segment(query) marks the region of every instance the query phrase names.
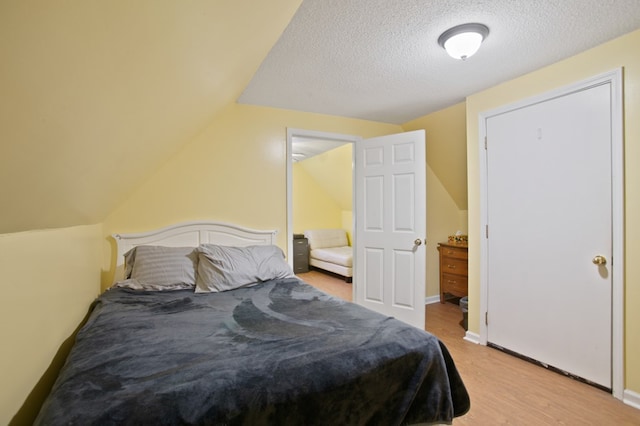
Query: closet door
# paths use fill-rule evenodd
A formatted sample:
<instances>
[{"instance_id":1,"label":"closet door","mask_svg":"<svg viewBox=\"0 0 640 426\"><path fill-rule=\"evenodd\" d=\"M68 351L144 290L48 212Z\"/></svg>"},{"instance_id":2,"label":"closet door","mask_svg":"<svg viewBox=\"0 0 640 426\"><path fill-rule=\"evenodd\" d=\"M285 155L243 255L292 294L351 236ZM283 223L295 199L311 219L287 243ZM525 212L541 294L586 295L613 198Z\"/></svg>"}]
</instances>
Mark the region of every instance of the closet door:
<instances>
[{"instance_id":1,"label":"closet door","mask_svg":"<svg viewBox=\"0 0 640 426\"><path fill-rule=\"evenodd\" d=\"M610 264L612 251L612 153L611 84L600 84L487 118L487 207L488 229L487 252L487 336L489 342L591 381L607 388L611 388L612 285Z\"/></svg>"}]
</instances>

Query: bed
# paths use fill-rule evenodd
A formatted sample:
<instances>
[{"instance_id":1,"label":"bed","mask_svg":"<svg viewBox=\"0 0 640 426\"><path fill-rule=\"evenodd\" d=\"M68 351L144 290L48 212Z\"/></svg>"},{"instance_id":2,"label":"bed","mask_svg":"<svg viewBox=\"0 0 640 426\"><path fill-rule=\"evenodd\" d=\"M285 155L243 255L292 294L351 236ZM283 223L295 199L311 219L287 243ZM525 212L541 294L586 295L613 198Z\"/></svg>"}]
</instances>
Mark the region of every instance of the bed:
<instances>
[{"instance_id":1,"label":"bed","mask_svg":"<svg viewBox=\"0 0 640 426\"><path fill-rule=\"evenodd\" d=\"M307 230L303 233L308 240L310 249L309 256L309 264L313 267L321 269L343 276L346 282L352 282L353 272L353 249L349 245L346 231L342 229L314 229L312 230Z\"/></svg>"},{"instance_id":2,"label":"bed","mask_svg":"<svg viewBox=\"0 0 640 426\"><path fill-rule=\"evenodd\" d=\"M235 425L350 425L373 424L386 425L447 422L469 410L469 396L446 348L436 337L399 321L326 294L296 278L275 243L275 231L255 231L222 223L201 222L178 225L147 233L114 236L118 244L117 283L93 302L90 314L36 420L36 425L167 425L190 424ZM205 269L217 265L214 273Z\"/></svg>"}]
</instances>

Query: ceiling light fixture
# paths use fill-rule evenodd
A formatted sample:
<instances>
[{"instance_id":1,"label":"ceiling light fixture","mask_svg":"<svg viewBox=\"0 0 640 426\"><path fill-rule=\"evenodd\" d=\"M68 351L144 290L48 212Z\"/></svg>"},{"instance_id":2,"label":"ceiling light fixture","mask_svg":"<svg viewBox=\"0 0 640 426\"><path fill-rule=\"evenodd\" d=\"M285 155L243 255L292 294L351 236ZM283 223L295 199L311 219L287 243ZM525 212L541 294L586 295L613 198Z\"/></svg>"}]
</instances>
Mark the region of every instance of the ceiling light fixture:
<instances>
[{"instance_id":1,"label":"ceiling light fixture","mask_svg":"<svg viewBox=\"0 0 640 426\"><path fill-rule=\"evenodd\" d=\"M303 153L299 153L296 152L292 153L292 158L293 162L296 162L304 160L306 157L307 156Z\"/></svg>"},{"instance_id":2,"label":"ceiling light fixture","mask_svg":"<svg viewBox=\"0 0 640 426\"><path fill-rule=\"evenodd\" d=\"M438 44L444 48L450 56L456 59L460 59L465 60L477 52L482 42L489 35L489 28L483 24L475 23L467 23L449 29L443 33L438 39Z\"/></svg>"}]
</instances>

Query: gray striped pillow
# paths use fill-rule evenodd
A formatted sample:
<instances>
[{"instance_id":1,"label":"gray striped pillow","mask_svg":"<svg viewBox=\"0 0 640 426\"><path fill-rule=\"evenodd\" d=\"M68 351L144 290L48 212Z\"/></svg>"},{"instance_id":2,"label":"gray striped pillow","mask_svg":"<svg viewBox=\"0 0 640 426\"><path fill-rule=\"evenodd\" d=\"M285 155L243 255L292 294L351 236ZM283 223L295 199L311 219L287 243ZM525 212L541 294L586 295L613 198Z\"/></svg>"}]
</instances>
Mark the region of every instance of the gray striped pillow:
<instances>
[{"instance_id":1,"label":"gray striped pillow","mask_svg":"<svg viewBox=\"0 0 640 426\"><path fill-rule=\"evenodd\" d=\"M125 277L135 280L144 289L157 290L191 288L195 286L197 263L198 257L193 247L179 247L147 246L143 245L134 248L125 254L126 271L131 274Z\"/></svg>"}]
</instances>

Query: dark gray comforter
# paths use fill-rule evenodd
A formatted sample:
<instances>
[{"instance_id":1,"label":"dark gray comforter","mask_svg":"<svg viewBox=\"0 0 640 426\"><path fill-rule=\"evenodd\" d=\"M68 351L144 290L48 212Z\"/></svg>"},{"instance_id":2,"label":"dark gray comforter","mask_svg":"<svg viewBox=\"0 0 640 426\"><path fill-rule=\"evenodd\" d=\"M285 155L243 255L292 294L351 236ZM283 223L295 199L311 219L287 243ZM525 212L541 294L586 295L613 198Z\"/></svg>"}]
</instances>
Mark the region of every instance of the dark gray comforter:
<instances>
[{"instance_id":1,"label":"dark gray comforter","mask_svg":"<svg viewBox=\"0 0 640 426\"><path fill-rule=\"evenodd\" d=\"M293 277L221 293L195 294L189 290L165 292L144 292L121 289L111 289L97 299L88 322L78 334L76 342L35 424L52 425L147 425L205 424L220 425L389 425L422 422L449 421L469 410L469 398L446 348L432 335L366 309L327 295Z\"/></svg>"}]
</instances>

